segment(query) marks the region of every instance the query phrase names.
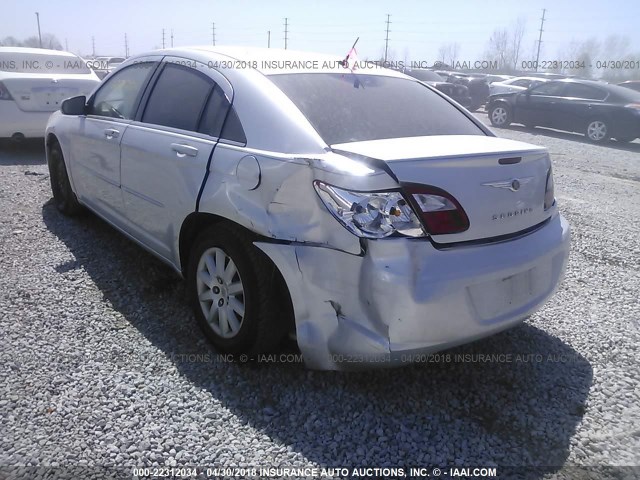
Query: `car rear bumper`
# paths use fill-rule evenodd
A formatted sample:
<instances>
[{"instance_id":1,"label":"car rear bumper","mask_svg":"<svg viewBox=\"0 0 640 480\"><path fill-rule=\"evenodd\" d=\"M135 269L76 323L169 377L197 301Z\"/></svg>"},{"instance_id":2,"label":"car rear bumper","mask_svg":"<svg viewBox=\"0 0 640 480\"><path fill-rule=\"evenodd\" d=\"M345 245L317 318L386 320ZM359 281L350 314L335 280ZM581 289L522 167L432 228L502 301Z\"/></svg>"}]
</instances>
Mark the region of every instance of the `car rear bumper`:
<instances>
[{"instance_id":1,"label":"car rear bumper","mask_svg":"<svg viewBox=\"0 0 640 480\"><path fill-rule=\"evenodd\" d=\"M365 254L358 256L327 248L302 244L256 243L279 267L289 288L296 317L297 340L308 367L320 369L347 369L365 366L392 366L414 361L417 354L427 354L481 338L516 325L542 306L555 290L563 276L569 252L570 228L565 219L557 215L538 230L519 238L495 244L468 246L439 250L426 240L388 239L368 242Z\"/></svg>"},{"instance_id":2,"label":"car rear bumper","mask_svg":"<svg viewBox=\"0 0 640 480\"><path fill-rule=\"evenodd\" d=\"M17 133L22 134L28 138L40 138L44 137L46 126L49 118L53 112L22 111L13 100L4 100L0 102L0 138L8 138Z\"/></svg>"}]
</instances>

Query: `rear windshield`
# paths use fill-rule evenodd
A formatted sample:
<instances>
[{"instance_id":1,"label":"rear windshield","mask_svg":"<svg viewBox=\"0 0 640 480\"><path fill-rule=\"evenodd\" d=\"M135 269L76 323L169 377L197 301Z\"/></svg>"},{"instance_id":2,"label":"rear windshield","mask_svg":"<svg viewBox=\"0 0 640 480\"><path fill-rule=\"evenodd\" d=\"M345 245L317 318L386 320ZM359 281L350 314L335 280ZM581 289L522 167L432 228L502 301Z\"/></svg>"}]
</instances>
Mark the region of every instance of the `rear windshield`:
<instances>
[{"instance_id":1,"label":"rear windshield","mask_svg":"<svg viewBox=\"0 0 640 480\"><path fill-rule=\"evenodd\" d=\"M269 77L297 106L328 145L391 138L440 135L484 135L483 131L453 105L427 87L414 80L385 76L330 73L303 73L299 74L277 74Z\"/></svg>"},{"instance_id":2,"label":"rear windshield","mask_svg":"<svg viewBox=\"0 0 640 480\"><path fill-rule=\"evenodd\" d=\"M88 74L91 72L83 60L76 56L53 55L47 54L21 53L5 53L0 53L0 71L19 73L62 74Z\"/></svg>"}]
</instances>

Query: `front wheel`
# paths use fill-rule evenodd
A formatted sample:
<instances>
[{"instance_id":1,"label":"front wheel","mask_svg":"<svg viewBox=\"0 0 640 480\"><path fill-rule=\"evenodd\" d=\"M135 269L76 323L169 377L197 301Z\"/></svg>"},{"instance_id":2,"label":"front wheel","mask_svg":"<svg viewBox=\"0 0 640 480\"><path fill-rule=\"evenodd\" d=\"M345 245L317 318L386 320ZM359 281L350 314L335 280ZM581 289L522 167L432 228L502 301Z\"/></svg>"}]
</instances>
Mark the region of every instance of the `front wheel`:
<instances>
[{"instance_id":1,"label":"front wheel","mask_svg":"<svg viewBox=\"0 0 640 480\"><path fill-rule=\"evenodd\" d=\"M68 176L64 159L61 149L58 143L54 143L51 147L49 152L48 163L51 187L55 206L63 214L69 216L75 216L82 212L83 208L78 201L76 196L72 189Z\"/></svg>"},{"instance_id":2,"label":"front wheel","mask_svg":"<svg viewBox=\"0 0 640 480\"><path fill-rule=\"evenodd\" d=\"M609 138L609 131L607 123L602 119L594 119L589 122L585 130L585 135L590 142L597 143L602 143L606 142Z\"/></svg>"},{"instance_id":3,"label":"front wheel","mask_svg":"<svg viewBox=\"0 0 640 480\"><path fill-rule=\"evenodd\" d=\"M190 302L200 327L217 350L226 353L261 353L270 351L281 342L286 332L287 325L283 314L282 285L280 274L266 255L254 246L248 233L232 224L216 224L203 232L198 238L191 252L188 270L188 285Z\"/></svg>"},{"instance_id":4,"label":"front wheel","mask_svg":"<svg viewBox=\"0 0 640 480\"><path fill-rule=\"evenodd\" d=\"M491 107L489 111L489 118L493 126L500 127L507 127L512 123L510 108L503 104L499 104Z\"/></svg>"}]
</instances>

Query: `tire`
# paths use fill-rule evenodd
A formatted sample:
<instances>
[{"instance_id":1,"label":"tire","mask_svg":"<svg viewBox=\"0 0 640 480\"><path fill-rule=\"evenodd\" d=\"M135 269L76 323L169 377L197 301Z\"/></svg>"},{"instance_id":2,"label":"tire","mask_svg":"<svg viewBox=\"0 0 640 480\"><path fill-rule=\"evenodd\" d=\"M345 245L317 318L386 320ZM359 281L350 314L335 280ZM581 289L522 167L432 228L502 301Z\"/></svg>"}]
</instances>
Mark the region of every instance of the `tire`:
<instances>
[{"instance_id":1,"label":"tire","mask_svg":"<svg viewBox=\"0 0 640 480\"><path fill-rule=\"evenodd\" d=\"M280 273L266 255L252 244L254 237L241 228L229 223L219 223L208 228L196 239L190 253L187 275L189 300L200 328L219 352L233 354L242 353L255 354L269 352L276 348L287 332L287 315L283 315L283 306L286 289Z\"/></svg>"},{"instance_id":2,"label":"tire","mask_svg":"<svg viewBox=\"0 0 640 480\"><path fill-rule=\"evenodd\" d=\"M66 216L75 216L83 212L83 208L72 189L68 176L64 158L59 144L56 142L51 145L48 158L48 167L50 176L50 180L54 203L57 209Z\"/></svg>"},{"instance_id":3,"label":"tire","mask_svg":"<svg viewBox=\"0 0 640 480\"><path fill-rule=\"evenodd\" d=\"M489 118L493 126L498 127L508 127L512 121L512 117L511 112L509 107L503 103L499 103L491 107L489 111Z\"/></svg>"},{"instance_id":4,"label":"tire","mask_svg":"<svg viewBox=\"0 0 640 480\"><path fill-rule=\"evenodd\" d=\"M604 119L595 118L589 121L586 126L585 131L585 136L590 142L595 143L603 143L609 140L610 136L608 125Z\"/></svg>"}]
</instances>

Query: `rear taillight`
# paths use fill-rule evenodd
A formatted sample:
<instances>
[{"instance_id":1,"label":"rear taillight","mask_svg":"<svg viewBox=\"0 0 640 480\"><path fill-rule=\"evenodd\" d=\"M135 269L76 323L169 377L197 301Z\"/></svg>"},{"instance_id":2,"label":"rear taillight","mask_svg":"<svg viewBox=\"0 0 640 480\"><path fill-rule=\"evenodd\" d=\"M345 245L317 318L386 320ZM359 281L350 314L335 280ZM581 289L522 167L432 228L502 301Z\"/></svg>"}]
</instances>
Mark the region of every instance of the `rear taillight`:
<instances>
[{"instance_id":1,"label":"rear taillight","mask_svg":"<svg viewBox=\"0 0 640 480\"><path fill-rule=\"evenodd\" d=\"M547 210L552 207L555 202L554 187L552 168L550 167L547 174L546 181L545 193L544 204L544 209Z\"/></svg>"},{"instance_id":2,"label":"rear taillight","mask_svg":"<svg viewBox=\"0 0 640 480\"><path fill-rule=\"evenodd\" d=\"M0 100L13 100L13 99L6 87L4 86L2 82L0 82Z\"/></svg>"},{"instance_id":3,"label":"rear taillight","mask_svg":"<svg viewBox=\"0 0 640 480\"><path fill-rule=\"evenodd\" d=\"M403 184L403 191L413 204L414 208L419 215L428 233L434 235L459 233L465 231L469 228L469 220L464 210L457 200L447 192L436 187L416 184Z\"/></svg>"}]
</instances>

